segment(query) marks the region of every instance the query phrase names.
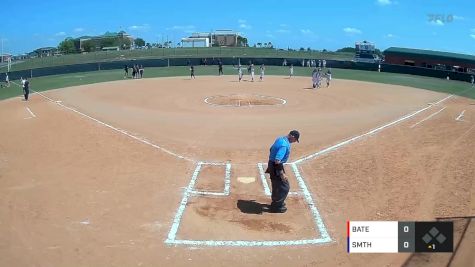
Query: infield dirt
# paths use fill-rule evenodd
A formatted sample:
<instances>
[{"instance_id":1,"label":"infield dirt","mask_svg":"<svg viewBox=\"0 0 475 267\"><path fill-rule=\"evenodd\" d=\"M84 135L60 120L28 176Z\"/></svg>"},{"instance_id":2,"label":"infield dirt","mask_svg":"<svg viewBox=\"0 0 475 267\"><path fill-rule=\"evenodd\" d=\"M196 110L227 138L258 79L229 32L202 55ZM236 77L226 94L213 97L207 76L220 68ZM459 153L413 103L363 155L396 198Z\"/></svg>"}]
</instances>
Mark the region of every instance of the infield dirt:
<instances>
[{"instance_id":1,"label":"infield dirt","mask_svg":"<svg viewBox=\"0 0 475 267\"><path fill-rule=\"evenodd\" d=\"M268 149L276 137L296 128L301 132L300 143L293 144L291 162L395 120L444 98L445 94L405 87L334 79L330 88L311 89L311 78L266 77L264 82L238 82L235 76L206 77L191 80L180 77L121 81L74 87L45 92L46 96L65 105L190 160L184 160L113 130L35 94L26 102L14 97L0 102L0 266L333 266L384 266L417 265L410 254L346 254L346 220L433 220L437 217L475 215L475 106L470 99L453 97L393 126L327 154L301 163L299 167L333 241L323 245L271 247L208 247L172 246L164 243L183 195L195 168L195 161L232 162L230 196L192 196L186 208L177 235L187 239L244 240L298 239L315 237L315 227L302 196L289 196L288 203L289 211L284 214L259 213L259 207L268 203L259 180L248 184L237 181L238 176L258 177L257 163L267 161ZM287 100L284 105L248 106L216 106L205 103L206 97L235 95L268 96ZM197 181L200 190L219 191L223 189L224 168L210 168ZM475 238L472 224L466 232L462 246L451 264L473 262L473 242ZM432 266L446 266L452 254L440 254L422 262ZM464 227L456 227L455 243L460 239ZM425 118L445 107L443 111L422 122ZM291 191L298 188L295 180L291 180ZM37 116L31 118L26 106ZM455 119L465 110L462 120Z\"/></svg>"}]
</instances>

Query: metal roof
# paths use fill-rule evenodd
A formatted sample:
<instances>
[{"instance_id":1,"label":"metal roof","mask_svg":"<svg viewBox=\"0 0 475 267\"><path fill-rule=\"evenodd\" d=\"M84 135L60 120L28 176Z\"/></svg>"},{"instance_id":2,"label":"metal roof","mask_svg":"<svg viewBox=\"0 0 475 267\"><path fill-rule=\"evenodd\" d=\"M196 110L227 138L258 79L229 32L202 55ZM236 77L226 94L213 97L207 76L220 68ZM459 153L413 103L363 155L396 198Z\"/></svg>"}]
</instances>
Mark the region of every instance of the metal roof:
<instances>
[{"instance_id":1,"label":"metal roof","mask_svg":"<svg viewBox=\"0 0 475 267\"><path fill-rule=\"evenodd\" d=\"M430 57L439 59L450 60L457 60L467 62L467 61L471 62L475 62L475 56L473 55L455 53L429 50L417 49L406 48L396 47L391 47L382 52L386 55L396 54L401 55L401 54L408 55L421 58L422 57L426 57L424 58Z\"/></svg>"}]
</instances>

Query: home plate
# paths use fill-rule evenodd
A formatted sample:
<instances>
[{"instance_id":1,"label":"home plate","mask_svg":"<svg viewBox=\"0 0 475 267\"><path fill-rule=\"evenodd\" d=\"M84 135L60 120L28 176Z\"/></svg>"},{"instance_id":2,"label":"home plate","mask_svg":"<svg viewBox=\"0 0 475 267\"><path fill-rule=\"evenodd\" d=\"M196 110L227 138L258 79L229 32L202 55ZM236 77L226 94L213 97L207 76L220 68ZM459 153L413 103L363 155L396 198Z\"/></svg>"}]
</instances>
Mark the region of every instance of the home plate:
<instances>
[{"instance_id":1,"label":"home plate","mask_svg":"<svg viewBox=\"0 0 475 267\"><path fill-rule=\"evenodd\" d=\"M239 182L247 184L252 183L256 181L256 178L254 177L237 177L237 179Z\"/></svg>"}]
</instances>

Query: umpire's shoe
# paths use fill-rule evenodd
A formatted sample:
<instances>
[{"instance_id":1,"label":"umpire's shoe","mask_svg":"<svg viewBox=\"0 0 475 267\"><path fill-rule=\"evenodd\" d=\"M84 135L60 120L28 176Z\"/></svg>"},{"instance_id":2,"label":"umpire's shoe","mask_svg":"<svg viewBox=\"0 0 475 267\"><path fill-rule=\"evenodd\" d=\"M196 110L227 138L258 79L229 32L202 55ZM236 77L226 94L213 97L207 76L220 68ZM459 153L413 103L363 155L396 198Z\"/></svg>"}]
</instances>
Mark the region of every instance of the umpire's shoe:
<instances>
[{"instance_id":1,"label":"umpire's shoe","mask_svg":"<svg viewBox=\"0 0 475 267\"><path fill-rule=\"evenodd\" d=\"M270 213L284 213L288 210L287 209L284 205L284 207L277 208L273 207L272 206L269 210Z\"/></svg>"}]
</instances>

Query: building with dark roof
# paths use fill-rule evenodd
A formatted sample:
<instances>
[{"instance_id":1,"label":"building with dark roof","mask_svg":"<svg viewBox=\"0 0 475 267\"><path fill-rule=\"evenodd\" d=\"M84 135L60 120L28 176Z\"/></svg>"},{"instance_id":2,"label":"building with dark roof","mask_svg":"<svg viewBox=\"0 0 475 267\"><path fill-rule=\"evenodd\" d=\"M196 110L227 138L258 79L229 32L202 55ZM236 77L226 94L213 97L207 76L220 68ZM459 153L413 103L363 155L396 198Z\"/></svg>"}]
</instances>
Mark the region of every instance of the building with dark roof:
<instances>
[{"instance_id":1,"label":"building with dark roof","mask_svg":"<svg viewBox=\"0 0 475 267\"><path fill-rule=\"evenodd\" d=\"M44 48L39 48L34 51L36 53L37 57L47 57L55 55L57 52L57 48L55 47L42 47Z\"/></svg>"},{"instance_id":2,"label":"building with dark roof","mask_svg":"<svg viewBox=\"0 0 475 267\"><path fill-rule=\"evenodd\" d=\"M213 32L198 33L194 33L190 36L181 40L182 47L243 47L248 46L247 38L243 37L240 33L230 30L217 30Z\"/></svg>"},{"instance_id":3,"label":"building with dark roof","mask_svg":"<svg viewBox=\"0 0 475 267\"><path fill-rule=\"evenodd\" d=\"M106 32L105 34L97 36L82 36L78 38L74 39L74 43L76 50L82 52L86 50L84 47L86 43L93 47L93 51L98 51L105 47L113 47L117 46L121 49L130 49L130 48L134 42L134 38L125 32L121 31L117 33L115 32Z\"/></svg>"},{"instance_id":4,"label":"building with dark roof","mask_svg":"<svg viewBox=\"0 0 475 267\"><path fill-rule=\"evenodd\" d=\"M385 63L389 64L404 65L443 70L462 72L475 73L475 56L473 55L460 54L456 53L427 50L391 47L384 51Z\"/></svg>"}]
</instances>

